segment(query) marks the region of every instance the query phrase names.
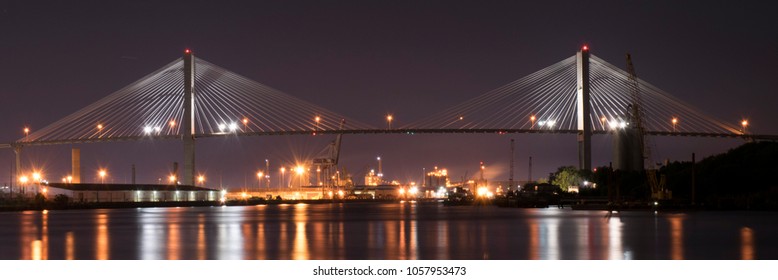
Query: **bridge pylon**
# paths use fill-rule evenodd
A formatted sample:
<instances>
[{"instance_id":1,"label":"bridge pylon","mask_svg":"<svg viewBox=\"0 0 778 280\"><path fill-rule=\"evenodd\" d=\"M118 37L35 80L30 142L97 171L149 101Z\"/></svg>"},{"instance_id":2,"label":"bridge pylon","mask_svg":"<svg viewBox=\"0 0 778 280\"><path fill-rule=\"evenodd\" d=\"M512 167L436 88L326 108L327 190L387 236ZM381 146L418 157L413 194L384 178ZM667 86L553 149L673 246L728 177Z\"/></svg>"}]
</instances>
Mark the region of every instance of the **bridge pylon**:
<instances>
[{"instance_id":1,"label":"bridge pylon","mask_svg":"<svg viewBox=\"0 0 778 280\"><path fill-rule=\"evenodd\" d=\"M590 92L590 85L589 60L590 56L588 47L584 46L577 52L576 56L577 84L576 88L577 92L577 110L578 148L579 169L591 170L591 146L592 124L590 120L591 111Z\"/></svg>"},{"instance_id":2,"label":"bridge pylon","mask_svg":"<svg viewBox=\"0 0 778 280\"><path fill-rule=\"evenodd\" d=\"M184 111L182 129L182 136L184 156L184 166L183 175L180 179L183 185L195 186L194 176L195 172L195 146L194 101L195 90L194 86L195 78L194 56L191 51L187 49L184 55Z\"/></svg>"}]
</instances>

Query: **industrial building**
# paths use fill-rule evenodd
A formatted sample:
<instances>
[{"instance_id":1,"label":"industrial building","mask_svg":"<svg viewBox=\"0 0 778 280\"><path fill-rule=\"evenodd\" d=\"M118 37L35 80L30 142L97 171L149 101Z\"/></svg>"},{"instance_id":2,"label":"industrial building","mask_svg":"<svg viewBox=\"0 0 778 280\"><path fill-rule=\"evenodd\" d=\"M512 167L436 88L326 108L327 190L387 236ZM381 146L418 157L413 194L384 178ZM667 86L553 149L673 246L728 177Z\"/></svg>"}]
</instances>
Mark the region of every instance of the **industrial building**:
<instances>
[{"instance_id":1,"label":"industrial building","mask_svg":"<svg viewBox=\"0 0 778 280\"><path fill-rule=\"evenodd\" d=\"M150 185L146 184L142 185L124 184L82 184L60 183L50 183L39 187L48 199L52 199L58 195L64 195L74 202L165 202L188 201L215 201L220 200L223 195L220 191L201 187L177 185Z\"/></svg>"}]
</instances>

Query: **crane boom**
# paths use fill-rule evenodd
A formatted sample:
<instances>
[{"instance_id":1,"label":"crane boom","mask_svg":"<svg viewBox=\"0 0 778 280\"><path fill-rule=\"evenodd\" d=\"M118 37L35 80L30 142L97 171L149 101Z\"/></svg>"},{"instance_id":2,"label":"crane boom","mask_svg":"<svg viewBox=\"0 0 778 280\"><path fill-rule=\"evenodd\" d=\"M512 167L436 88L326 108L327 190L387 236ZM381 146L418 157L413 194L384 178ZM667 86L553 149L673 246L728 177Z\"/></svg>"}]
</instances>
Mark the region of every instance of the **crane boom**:
<instances>
[{"instance_id":1,"label":"crane boom","mask_svg":"<svg viewBox=\"0 0 778 280\"><path fill-rule=\"evenodd\" d=\"M639 85L635 69L631 59L631 55L627 52L626 57L629 84L632 96L631 121L637 130L638 144L643 157L643 165L646 169L646 174L648 183L651 189L651 198L658 200L672 198L672 193L665 189L666 179L665 175L660 175L657 180L657 171L652 161L650 145L646 143L648 140L645 133L645 128L643 120L642 103L640 95Z\"/></svg>"}]
</instances>

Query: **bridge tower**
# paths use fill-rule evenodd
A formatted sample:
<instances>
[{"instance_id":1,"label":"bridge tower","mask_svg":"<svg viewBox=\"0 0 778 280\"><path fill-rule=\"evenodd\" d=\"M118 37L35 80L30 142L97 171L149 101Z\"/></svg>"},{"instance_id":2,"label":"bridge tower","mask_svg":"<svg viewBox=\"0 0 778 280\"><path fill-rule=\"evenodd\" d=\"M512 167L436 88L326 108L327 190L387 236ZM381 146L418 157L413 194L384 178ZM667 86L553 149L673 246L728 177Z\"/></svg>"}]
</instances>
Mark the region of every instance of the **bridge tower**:
<instances>
[{"instance_id":1,"label":"bridge tower","mask_svg":"<svg viewBox=\"0 0 778 280\"><path fill-rule=\"evenodd\" d=\"M195 141L194 136L195 132L194 117L194 85L195 77L194 56L188 48L184 55L184 109L182 129L183 129L182 136L184 156L184 166L183 175L180 179L183 185L194 186L195 162Z\"/></svg>"},{"instance_id":2,"label":"bridge tower","mask_svg":"<svg viewBox=\"0 0 778 280\"><path fill-rule=\"evenodd\" d=\"M577 68L577 111L578 147L579 169L591 170L591 144L592 124L590 120L591 109L590 98L590 86L589 63L590 54L588 46L584 45L577 53L576 58Z\"/></svg>"}]
</instances>

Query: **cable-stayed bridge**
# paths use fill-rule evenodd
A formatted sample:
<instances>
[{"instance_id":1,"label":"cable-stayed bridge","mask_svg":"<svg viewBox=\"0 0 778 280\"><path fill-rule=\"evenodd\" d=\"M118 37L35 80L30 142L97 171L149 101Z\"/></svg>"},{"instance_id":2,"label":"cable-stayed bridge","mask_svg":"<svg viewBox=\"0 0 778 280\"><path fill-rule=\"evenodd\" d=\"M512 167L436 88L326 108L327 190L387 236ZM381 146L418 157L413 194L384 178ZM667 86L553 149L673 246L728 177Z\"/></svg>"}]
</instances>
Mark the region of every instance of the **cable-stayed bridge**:
<instances>
[{"instance_id":1,"label":"cable-stayed bridge","mask_svg":"<svg viewBox=\"0 0 778 280\"><path fill-rule=\"evenodd\" d=\"M289 95L195 57L188 49L183 56L129 85L74 113L5 146L15 148L18 166L22 146L156 139L182 139L184 143L184 185L194 185L194 141L198 138L232 135L245 136L257 135L410 133L578 133L580 169L589 169L591 160L590 136L628 127L633 100L629 93L635 84L627 72L593 55L584 47L576 55L426 118L393 128L390 116L386 127L375 127ZM716 118L638 78L636 82L640 94L643 131L648 135L727 137L742 137L748 139L778 139L778 136L749 134L746 125L728 122Z\"/></svg>"}]
</instances>

